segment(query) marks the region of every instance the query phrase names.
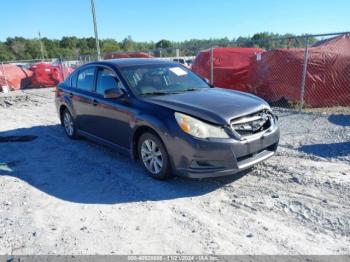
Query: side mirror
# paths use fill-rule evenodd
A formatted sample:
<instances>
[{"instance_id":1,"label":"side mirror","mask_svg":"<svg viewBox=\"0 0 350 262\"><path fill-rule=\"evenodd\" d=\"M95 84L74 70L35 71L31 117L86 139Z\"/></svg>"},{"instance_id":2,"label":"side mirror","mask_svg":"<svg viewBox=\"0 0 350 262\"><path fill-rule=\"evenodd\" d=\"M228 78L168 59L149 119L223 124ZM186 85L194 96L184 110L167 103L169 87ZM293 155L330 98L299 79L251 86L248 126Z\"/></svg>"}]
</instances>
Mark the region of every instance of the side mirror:
<instances>
[{"instance_id":1,"label":"side mirror","mask_svg":"<svg viewBox=\"0 0 350 262\"><path fill-rule=\"evenodd\" d=\"M115 98L119 98L124 95L124 93L122 89L118 88L112 88L110 89L106 89L104 92L104 98L109 99Z\"/></svg>"}]
</instances>

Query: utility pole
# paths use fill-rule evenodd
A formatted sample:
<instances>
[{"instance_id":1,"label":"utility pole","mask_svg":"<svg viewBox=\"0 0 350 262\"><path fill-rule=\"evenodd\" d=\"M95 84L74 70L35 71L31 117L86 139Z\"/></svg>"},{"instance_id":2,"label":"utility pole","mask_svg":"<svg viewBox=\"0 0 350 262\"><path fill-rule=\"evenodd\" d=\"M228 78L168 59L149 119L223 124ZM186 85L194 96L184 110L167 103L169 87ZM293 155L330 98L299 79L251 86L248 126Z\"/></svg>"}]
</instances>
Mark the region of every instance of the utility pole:
<instances>
[{"instance_id":1,"label":"utility pole","mask_svg":"<svg viewBox=\"0 0 350 262\"><path fill-rule=\"evenodd\" d=\"M210 50L210 84L213 85L214 85L214 48L213 46Z\"/></svg>"},{"instance_id":2,"label":"utility pole","mask_svg":"<svg viewBox=\"0 0 350 262\"><path fill-rule=\"evenodd\" d=\"M308 57L308 51L309 37L306 37L305 43L304 56L304 61L302 74L301 85L300 99L299 112L300 113L302 112L304 105L305 86L305 84L307 71Z\"/></svg>"},{"instance_id":3,"label":"utility pole","mask_svg":"<svg viewBox=\"0 0 350 262\"><path fill-rule=\"evenodd\" d=\"M43 44L41 40L41 34L42 33L38 32L39 38L40 47L41 55L41 59L44 60L45 58L44 53L44 49Z\"/></svg>"},{"instance_id":4,"label":"utility pole","mask_svg":"<svg viewBox=\"0 0 350 262\"><path fill-rule=\"evenodd\" d=\"M97 60L101 60L101 55L99 41L98 37L97 24L96 20L95 5L95 0L91 0L91 6L93 19L94 29L96 44L97 56Z\"/></svg>"}]
</instances>

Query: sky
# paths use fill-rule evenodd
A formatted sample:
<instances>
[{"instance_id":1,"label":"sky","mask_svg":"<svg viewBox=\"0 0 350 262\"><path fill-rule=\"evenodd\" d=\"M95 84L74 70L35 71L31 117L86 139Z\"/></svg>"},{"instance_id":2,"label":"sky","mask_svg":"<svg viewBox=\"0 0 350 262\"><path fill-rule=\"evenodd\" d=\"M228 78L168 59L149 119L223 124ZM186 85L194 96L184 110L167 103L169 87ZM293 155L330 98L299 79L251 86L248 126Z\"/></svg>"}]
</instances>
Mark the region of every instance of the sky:
<instances>
[{"instance_id":1,"label":"sky","mask_svg":"<svg viewBox=\"0 0 350 262\"><path fill-rule=\"evenodd\" d=\"M175 41L181 41L194 38L198 39L227 37L231 39L240 36L251 36L256 32L291 33L298 35L305 33L315 34L350 31L350 0L245 0L107 0L96 0L97 25L100 38L113 38L119 41L130 35L135 41L157 41L161 39L167 39ZM59 39L63 36L89 37L94 35L91 11L90 0L0 0L0 41L4 41L8 37L20 36L28 38L38 37L38 31L44 37Z\"/></svg>"}]
</instances>

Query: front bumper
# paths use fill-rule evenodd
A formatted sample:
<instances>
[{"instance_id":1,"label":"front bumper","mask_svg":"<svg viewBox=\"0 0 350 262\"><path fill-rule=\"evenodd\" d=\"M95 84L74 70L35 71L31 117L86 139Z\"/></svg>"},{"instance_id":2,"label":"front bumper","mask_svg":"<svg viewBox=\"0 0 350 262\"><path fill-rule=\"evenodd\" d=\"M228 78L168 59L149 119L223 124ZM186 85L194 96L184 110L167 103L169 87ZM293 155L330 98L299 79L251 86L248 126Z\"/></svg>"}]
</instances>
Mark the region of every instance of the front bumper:
<instances>
[{"instance_id":1,"label":"front bumper","mask_svg":"<svg viewBox=\"0 0 350 262\"><path fill-rule=\"evenodd\" d=\"M186 138L175 138L172 146L170 152L173 168L176 174L187 177L194 178L201 178L216 177L234 174L249 168L258 163L274 155L278 145L280 134L277 124L271 131L253 139L242 141L234 139L213 139L201 140L190 137L186 134Z\"/></svg>"}]
</instances>

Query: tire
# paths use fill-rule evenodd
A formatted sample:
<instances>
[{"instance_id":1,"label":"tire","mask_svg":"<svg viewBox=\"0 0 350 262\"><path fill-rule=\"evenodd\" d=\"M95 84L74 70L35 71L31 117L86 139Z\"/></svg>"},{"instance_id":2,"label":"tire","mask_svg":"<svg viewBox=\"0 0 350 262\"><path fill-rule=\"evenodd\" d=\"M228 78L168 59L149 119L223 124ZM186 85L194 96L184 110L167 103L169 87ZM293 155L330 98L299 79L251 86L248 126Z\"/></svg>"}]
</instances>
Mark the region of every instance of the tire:
<instances>
[{"instance_id":1,"label":"tire","mask_svg":"<svg viewBox=\"0 0 350 262\"><path fill-rule=\"evenodd\" d=\"M67 136L72 139L76 139L78 138L77 131L76 123L75 123L74 119L68 109L65 109L62 114L62 124L63 126Z\"/></svg>"},{"instance_id":2,"label":"tire","mask_svg":"<svg viewBox=\"0 0 350 262\"><path fill-rule=\"evenodd\" d=\"M137 147L139 159L143 166L147 172L151 177L156 179L163 180L168 179L171 175L171 168L168 154L163 143L162 142L159 137L149 132L146 132L139 138Z\"/></svg>"}]
</instances>

